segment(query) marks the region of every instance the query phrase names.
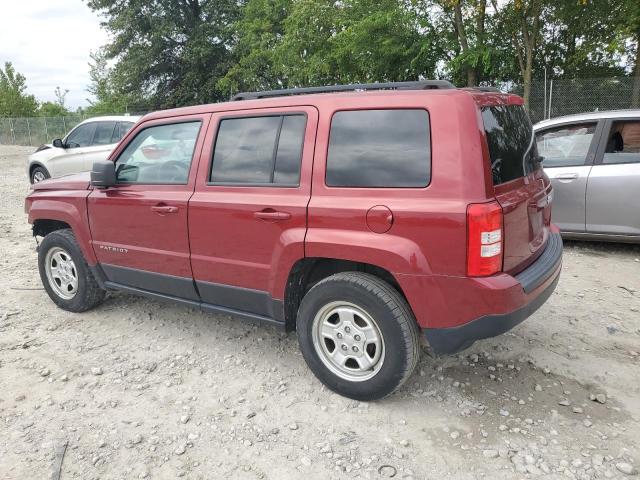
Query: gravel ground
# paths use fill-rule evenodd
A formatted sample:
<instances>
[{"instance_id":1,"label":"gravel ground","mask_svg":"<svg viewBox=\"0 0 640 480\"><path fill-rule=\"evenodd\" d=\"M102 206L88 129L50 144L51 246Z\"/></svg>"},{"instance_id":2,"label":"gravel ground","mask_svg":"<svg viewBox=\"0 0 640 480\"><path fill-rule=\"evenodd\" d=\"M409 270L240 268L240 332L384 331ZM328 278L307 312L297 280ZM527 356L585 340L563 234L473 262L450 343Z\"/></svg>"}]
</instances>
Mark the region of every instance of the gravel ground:
<instances>
[{"instance_id":1,"label":"gravel ground","mask_svg":"<svg viewBox=\"0 0 640 480\"><path fill-rule=\"evenodd\" d=\"M393 396L375 403L354 402L329 392L312 376L299 353L295 336L226 316L206 314L183 307L115 293L98 309L79 315L57 309L42 289L37 271L35 245L22 207L27 188L24 167L29 148L1 146L0 263L0 479L76 478L192 478L291 479L370 478L460 479L567 478L634 478L640 465L640 255L639 246L567 242L562 277L556 292L537 313L507 335L480 342L458 355L433 360L424 353L414 376Z\"/></svg>"}]
</instances>

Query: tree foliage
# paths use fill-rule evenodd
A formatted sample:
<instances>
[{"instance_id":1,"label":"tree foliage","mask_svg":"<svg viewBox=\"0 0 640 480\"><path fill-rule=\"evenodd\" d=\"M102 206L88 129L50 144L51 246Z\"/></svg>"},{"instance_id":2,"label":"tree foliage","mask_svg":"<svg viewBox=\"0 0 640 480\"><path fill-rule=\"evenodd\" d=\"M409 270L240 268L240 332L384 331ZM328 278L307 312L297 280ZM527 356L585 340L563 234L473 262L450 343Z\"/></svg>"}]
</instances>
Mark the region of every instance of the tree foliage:
<instances>
[{"instance_id":1,"label":"tree foliage","mask_svg":"<svg viewBox=\"0 0 640 480\"><path fill-rule=\"evenodd\" d=\"M4 63L4 69L0 68L0 116L9 117L23 117L35 115L38 105L34 96L26 93L26 81L25 76L15 71L13 65L9 62Z\"/></svg>"},{"instance_id":2,"label":"tree foliage","mask_svg":"<svg viewBox=\"0 0 640 480\"><path fill-rule=\"evenodd\" d=\"M115 65L109 76L110 86L117 95L135 92L144 97L151 108L162 108L221 100L222 95L217 86L217 81L229 70L231 54L229 44L232 31L230 27L237 17L237 3L232 0L89 0L87 5L107 17L103 25L113 36L114 41L107 45L104 53L106 60L115 60Z\"/></svg>"},{"instance_id":3,"label":"tree foliage","mask_svg":"<svg viewBox=\"0 0 640 480\"><path fill-rule=\"evenodd\" d=\"M92 63L92 93L97 99L93 111L114 110L133 103L143 104L150 109L218 101L238 91L356 82L413 80L423 78L446 78L463 87L482 84L523 85L526 101L533 81L546 73L554 78L577 78L635 74L640 76L639 46L640 34L640 4L633 0L408 0L88 0L89 6L104 16L104 24L114 39L101 53L103 64Z\"/></svg>"}]
</instances>

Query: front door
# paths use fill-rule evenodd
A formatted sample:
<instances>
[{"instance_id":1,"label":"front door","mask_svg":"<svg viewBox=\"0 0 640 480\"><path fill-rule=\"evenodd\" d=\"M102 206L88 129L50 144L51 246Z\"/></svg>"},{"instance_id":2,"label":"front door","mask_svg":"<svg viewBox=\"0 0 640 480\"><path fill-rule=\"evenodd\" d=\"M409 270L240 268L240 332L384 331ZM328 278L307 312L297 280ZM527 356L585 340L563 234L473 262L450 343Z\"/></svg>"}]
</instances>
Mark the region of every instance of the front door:
<instances>
[{"instance_id":1,"label":"front door","mask_svg":"<svg viewBox=\"0 0 640 480\"><path fill-rule=\"evenodd\" d=\"M262 110L259 115L252 111L213 114L207 159L200 164L195 193L189 204L189 231L194 277L203 303L281 320L282 286L293 263L304 256L307 205L309 201L313 150L317 121L317 111L312 106Z\"/></svg>"},{"instance_id":2,"label":"front door","mask_svg":"<svg viewBox=\"0 0 640 480\"><path fill-rule=\"evenodd\" d=\"M96 122L89 122L77 126L71 131L63 141L64 149L60 154L50 159L47 166L52 176L55 177L80 172L84 170L85 160L85 151L91 144L96 126Z\"/></svg>"},{"instance_id":3,"label":"front door","mask_svg":"<svg viewBox=\"0 0 640 480\"><path fill-rule=\"evenodd\" d=\"M599 133L596 121L559 125L535 133L536 137L538 152L543 158L543 167L553 186L553 195L552 220L562 231L571 232L585 232L585 195L588 176L591 169L597 143L594 139Z\"/></svg>"},{"instance_id":4,"label":"front door","mask_svg":"<svg viewBox=\"0 0 640 480\"><path fill-rule=\"evenodd\" d=\"M588 233L633 236L640 236L640 204L638 197L640 190L640 119L622 119L607 121L596 161L590 173L586 193L586 229Z\"/></svg>"},{"instance_id":5,"label":"front door","mask_svg":"<svg viewBox=\"0 0 640 480\"><path fill-rule=\"evenodd\" d=\"M193 193L198 161L210 114L185 116L145 122L139 125L127 145L120 146L114 154L118 185L105 189L94 189L88 198L88 211L94 251L109 281L122 286L131 287L170 296L197 301L199 297L194 287L190 263L187 224L189 200Z\"/></svg>"}]
</instances>

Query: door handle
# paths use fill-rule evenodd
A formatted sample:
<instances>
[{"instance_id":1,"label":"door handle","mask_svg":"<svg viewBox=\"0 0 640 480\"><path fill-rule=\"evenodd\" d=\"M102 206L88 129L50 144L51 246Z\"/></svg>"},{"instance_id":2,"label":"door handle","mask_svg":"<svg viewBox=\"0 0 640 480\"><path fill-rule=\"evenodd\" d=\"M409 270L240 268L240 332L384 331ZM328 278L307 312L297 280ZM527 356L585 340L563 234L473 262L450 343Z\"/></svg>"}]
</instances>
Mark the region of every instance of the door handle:
<instances>
[{"instance_id":1,"label":"door handle","mask_svg":"<svg viewBox=\"0 0 640 480\"><path fill-rule=\"evenodd\" d=\"M173 206L161 205L151 206L151 210L159 214L177 213L178 211L178 207Z\"/></svg>"},{"instance_id":2,"label":"door handle","mask_svg":"<svg viewBox=\"0 0 640 480\"><path fill-rule=\"evenodd\" d=\"M291 218L291 214L287 212L276 211L272 209L265 209L265 210L254 212L254 217L261 220L271 221L273 222L278 221L287 220Z\"/></svg>"},{"instance_id":3,"label":"door handle","mask_svg":"<svg viewBox=\"0 0 640 480\"><path fill-rule=\"evenodd\" d=\"M578 178L578 173L564 173L556 176L555 179L561 182L567 183Z\"/></svg>"}]
</instances>

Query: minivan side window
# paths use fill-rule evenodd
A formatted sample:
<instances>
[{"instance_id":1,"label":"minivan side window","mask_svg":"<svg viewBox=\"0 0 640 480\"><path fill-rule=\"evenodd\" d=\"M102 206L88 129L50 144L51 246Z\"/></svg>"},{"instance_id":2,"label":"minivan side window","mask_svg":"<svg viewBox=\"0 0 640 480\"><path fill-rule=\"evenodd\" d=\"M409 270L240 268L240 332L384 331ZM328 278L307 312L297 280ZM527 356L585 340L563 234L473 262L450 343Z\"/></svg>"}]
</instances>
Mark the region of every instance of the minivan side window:
<instances>
[{"instance_id":1,"label":"minivan side window","mask_svg":"<svg viewBox=\"0 0 640 480\"><path fill-rule=\"evenodd\" d=\"M191 164L194 150L201 124L200 121L177 123L152 126L139 131L122 152L116 161L116 174L118 183L137 184L187 184Z\"/></svg>"},{"instance_id":2,"label":"minivan side window","mask_svg":"<svg viewBox=\"0 0 640 480\"><path fill-rule=\"evenodd\" d=\"M334 114L331 123L326 169L326 185L332 187L377 187L414 188L426 187L430 182L431 172L431 150L429 117L427 111L420 109L370 109L372 110L339 111Z\"/></svg>"},{"instance_id":3,"label":"minivan side window","mask_svg":"<svg viewBox=\"0 0 640 480\"><path fill-rule=\"evenodd\" d=\"M640 120L635 120L631 121L617 121L612 124L609 135L602 163L609 164L640 163Z\"/></svg>"},{"instance_id":4,"label":"minivan side window","mask_svg":"<svg viewBox=\"0 0 640 480\"><path fill-rule=\"evenodd\" d=\"M299 184L302 150L306 124L306 115L300 114L229 118L221 119L216 139L210 176L210 181L217 184L246 185L270 185L295 186Z\"/></svg>"},{"instance_id":5,"label":"minivan side window","mask_svg":"<svg viewBox=\"0 0 640 480\"><path fill-rule=\"evenodd\" d=\"M578 166L585 165L587 156L596 127L596 122L590 122L588 123L572 124L548 129L536 133L536 140L538 152L543 158L543 164L545 168L552 167Z\"/></svg>"},{"instance_id":6,"label":"minivan side window","mask_svg":"<svg viewBox=\"0 0 640 480\"><path fill-rule=\"evenodd\" d=\"M74 129L68 136L65 141L66 145L66 148L72 148L85 147L90 146L94 133L96 126L96 122L91 122L89 123L83 124Z\"/></svg>"}]
</instances>

